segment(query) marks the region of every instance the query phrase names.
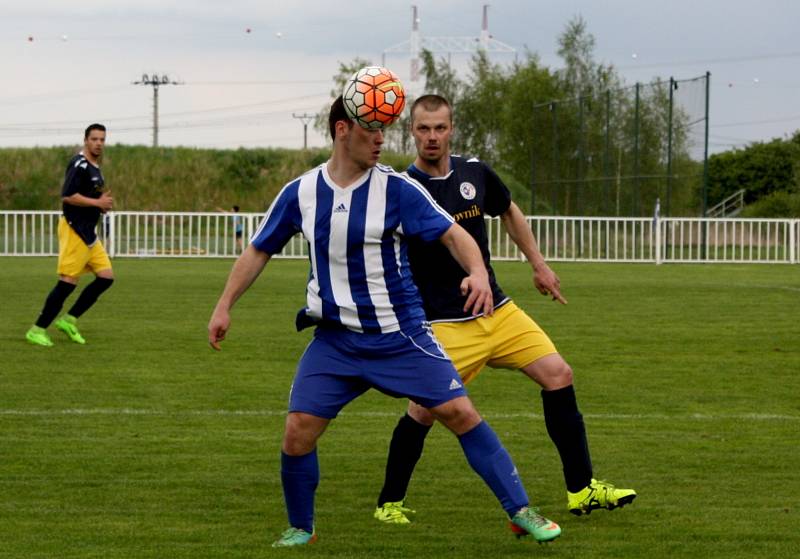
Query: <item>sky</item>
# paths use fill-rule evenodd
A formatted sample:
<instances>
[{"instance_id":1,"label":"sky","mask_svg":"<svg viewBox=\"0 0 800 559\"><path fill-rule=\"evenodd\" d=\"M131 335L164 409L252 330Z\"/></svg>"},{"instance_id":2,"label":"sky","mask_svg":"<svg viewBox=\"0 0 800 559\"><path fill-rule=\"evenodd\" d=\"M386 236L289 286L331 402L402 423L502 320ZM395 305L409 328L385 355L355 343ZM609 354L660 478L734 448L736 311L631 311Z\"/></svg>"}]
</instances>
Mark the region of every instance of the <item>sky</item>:
<instances>
[{"instance_id":1,"label":"sky","mask_svg":"<svg viewBox=\"0 0 800 559\"><path fill-rule=\"evenodd\" d=\"M12 0L0 0L0 147L80 144L85 125L98 121L108 125L108 143L152 145L153 87L132 82L157 74L177 83L159 87L159 145L210 148L303 147L303 123L297 116L317 113L330 102L330 93L339 65L359 57L380 65L384 49L410 39L413 4L375 0L369 3L346 0L293 0L282 2L258 0ZM648 0L560 0L416 0L421 35L431 37L478 37L483 5L489 3L489 30L494 38L514 48L520 57L531 51L553 70L561 67L556 41L571 17L583 16L596 40L595 58L600 62L614 65L627 84L670 78L685 79L711 72L710 107L710 151L717 152L790 135L800 127L800 43L797 39L800 5L796 0ZM412 91L422 86L410 82L408 54L390 53L384 61ZM327 138L308 126L308 146L325 146ZM513 62L515 54L497 53L491 59L503 65ZM452 64L466 69L467 55L452 55Z\"/></svg>"}]
</instances>

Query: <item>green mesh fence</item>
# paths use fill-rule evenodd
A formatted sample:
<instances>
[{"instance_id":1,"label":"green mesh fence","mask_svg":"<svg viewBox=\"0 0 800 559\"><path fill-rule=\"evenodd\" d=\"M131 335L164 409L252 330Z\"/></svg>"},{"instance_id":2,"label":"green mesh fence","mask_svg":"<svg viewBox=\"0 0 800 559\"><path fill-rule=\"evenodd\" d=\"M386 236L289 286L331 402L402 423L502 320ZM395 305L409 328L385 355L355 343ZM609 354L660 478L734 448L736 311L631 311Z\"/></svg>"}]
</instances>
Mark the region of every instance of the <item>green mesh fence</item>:
<instances>
[{"instance_id":1,"label":"green mesh fence","mask_svg":"<svg viewBox=\"0 0 800 559\"><path fill-rule=\"evenodd\" d=\"M704 191L704 174L707 155L706 123L708 118L707 87L710 79L707 74L693 79L661 81L535 105L533 121L535 141L532 147L531 213L540 215L635 216L652 215L658 202L663 216L697 216L705 210Z\"/></svg>"}]
</instances>

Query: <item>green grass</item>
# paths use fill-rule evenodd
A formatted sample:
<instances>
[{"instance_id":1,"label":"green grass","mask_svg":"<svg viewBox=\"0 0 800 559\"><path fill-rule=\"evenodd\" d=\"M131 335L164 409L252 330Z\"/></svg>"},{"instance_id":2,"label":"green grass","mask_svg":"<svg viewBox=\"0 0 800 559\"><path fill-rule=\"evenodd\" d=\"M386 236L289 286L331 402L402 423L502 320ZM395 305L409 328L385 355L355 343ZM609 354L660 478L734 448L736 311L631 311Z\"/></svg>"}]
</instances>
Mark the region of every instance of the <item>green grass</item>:
<instances>
[{"instance_id":1,"label":"green grass","mask_svg":"<svg viewBox=\"0 0 800 559\"><path fill-rule=\"evenodd\" d=\"M88 346L71 345L59 332L51 332L57 345L49 349L27 346L23 337L55 279L55 258L0 258L3 298L0 331L0 557L5 558L400 557L688 557L723 558L790 557L800 548L800 477L797 472L800 419L800 270L795 266L557 264L569 306L560 307L533 292L527 267L515 262L495 266L506 290L543 325L575 370L579 403L586 419L596 475L638 490L638 501L625 509L577 518L568 514L559 461L543 427L538 389L516 372L487 370L470 387L473 398L513 455L533 501L565 530L562 538L547 547L517 541L508 533L502 511L466 463L455 439L439 426L432 433L410 491L409 504L419 511L412 526L381 526L370 517L382 478L387 442L405 403L371 392L347 407L319 443L322 480L317 496L318 544L307 550L272 550L269 546L286 525L279 473L279 448L287 396L295 364L310 336L293 332L294 312L302 305L306 263L275 260L234 311L234 324L221 354L207 348L205 325L232 262L228 261L115 260L116 284L80 322Z\"/></svg>"}]
</instances>

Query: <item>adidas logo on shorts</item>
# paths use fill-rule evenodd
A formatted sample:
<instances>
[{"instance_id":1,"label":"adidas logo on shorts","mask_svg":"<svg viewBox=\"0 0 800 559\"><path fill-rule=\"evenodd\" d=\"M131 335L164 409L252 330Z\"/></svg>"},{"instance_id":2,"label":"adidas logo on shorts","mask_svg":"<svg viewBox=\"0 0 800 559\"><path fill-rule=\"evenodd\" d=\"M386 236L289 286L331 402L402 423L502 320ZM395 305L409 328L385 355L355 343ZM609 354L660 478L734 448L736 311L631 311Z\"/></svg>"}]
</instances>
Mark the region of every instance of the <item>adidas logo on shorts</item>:
<instances>
[{"instance_id":1,"label":"adidas logo on shorts","mask_svg":"<svg viewBox=\"0 0 800 559\"><path fill-rule=\"evenodd\" d=\"M456 379L452 379L450 384L449 386L449 390L456 390L462 387L462 384L457 381Z\"/></svg>"}]
</instances>

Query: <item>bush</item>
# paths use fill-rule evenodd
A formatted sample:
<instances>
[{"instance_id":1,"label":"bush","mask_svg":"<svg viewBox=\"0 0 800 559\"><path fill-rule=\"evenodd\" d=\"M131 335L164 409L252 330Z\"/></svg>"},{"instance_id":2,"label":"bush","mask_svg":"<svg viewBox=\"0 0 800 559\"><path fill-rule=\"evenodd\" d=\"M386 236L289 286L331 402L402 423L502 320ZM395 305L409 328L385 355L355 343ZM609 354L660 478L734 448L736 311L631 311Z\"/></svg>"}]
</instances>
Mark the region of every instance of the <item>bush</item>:
<instances>
[{"instance_id":1,"label":"bush","mask_svg":"<svg viewBox=\"0 0 800 559\"><path fill-rule=\"evenodd\" d=\"M772 193L745 207L741 214L742 217L781 218L800 218L800 192L777 191Z\"/></svg>"}]
</instances>

